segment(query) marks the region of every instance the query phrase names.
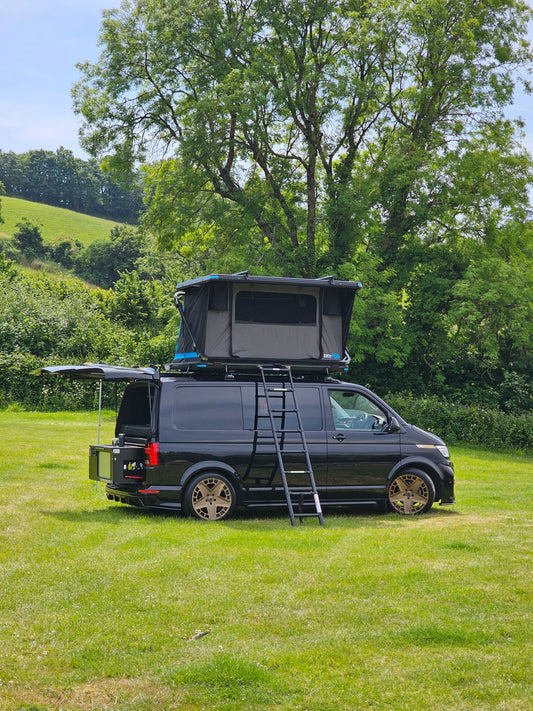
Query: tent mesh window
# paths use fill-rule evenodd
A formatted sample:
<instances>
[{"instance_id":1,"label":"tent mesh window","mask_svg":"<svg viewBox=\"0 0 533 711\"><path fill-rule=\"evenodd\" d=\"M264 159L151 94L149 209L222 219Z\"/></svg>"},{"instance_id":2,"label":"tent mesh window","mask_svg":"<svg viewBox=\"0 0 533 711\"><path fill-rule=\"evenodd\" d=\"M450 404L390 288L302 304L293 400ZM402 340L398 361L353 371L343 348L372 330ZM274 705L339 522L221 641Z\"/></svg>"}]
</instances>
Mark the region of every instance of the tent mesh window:
<instances>
[{"instance_id":1,"label":"tent mesh window","mask_svg":"<svg viewBox=\"0 0 533 711\"><path fill-rule=\"evenodd\" d=\"M235 300L235 321L239 323L248 323L290 325L296 325L300 324L311 325L316 324L317 312L316 298L312 295L308 294L262 292L250 291L238 291Z\"/></svg>"}]
</instances>

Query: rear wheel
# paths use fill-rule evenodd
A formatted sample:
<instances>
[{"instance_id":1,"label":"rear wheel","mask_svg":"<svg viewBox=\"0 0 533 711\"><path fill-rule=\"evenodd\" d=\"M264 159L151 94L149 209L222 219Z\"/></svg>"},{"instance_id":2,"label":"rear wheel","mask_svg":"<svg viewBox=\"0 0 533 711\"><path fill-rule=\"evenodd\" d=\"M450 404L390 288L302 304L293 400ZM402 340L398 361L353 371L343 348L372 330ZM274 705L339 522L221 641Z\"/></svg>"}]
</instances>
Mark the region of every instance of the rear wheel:
<instances>
[{"instance_id":1,"label":"rear wheel","mask_svg":"<svg viewBox=\"0 0 533 711\"><path fill-rule=\"evenodd\" d=\"M236 497L235 490L229 479L219 474L201 474L193 479L186 491L186 506L190 515L203 520L223 520L231 516L236 507Z\"/></svg>"},{"instance_id":2,"label":"rear wheel","mask_svg":"<svg viewBox=\"0 0 533 711\"><path fill-rule=\"evenodd\" d=\"M435 499L435 487L430 477L423 471L416 469L410 469L399 473L390 483L388 489L388 502L391 509L403 515L415 515L427 512L433 504Z\"/></svg>"}]
</instances>

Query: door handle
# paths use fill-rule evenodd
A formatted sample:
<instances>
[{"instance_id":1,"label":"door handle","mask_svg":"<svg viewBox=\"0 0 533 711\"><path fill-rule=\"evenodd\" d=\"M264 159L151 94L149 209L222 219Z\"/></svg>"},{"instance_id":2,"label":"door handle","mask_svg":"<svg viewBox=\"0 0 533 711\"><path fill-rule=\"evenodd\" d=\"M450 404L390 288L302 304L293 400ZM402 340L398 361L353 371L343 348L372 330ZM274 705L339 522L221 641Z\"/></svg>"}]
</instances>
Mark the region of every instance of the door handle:
<instances>
[{"instance_id":1,"label":"door handle","mask_svg":"<svg viewBox=\"0 0 533 711\"><path fill-rule=\"evenodd\" d=\"M338 440L336 441L343 442L345 439L345 435L341 433L339 434L333 435L333 439Z\"/></svg>"}]
</instances>

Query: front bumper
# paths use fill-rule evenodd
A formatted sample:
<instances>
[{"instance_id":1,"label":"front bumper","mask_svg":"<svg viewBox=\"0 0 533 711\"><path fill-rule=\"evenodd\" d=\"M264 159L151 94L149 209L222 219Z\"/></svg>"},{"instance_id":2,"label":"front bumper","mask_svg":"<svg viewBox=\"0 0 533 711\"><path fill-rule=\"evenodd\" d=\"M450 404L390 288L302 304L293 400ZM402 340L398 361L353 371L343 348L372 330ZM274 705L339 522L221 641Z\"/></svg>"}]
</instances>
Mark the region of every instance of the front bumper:
<instances>
[{"instance_id":1,"label":"front bumper","mask_svg":"<svg viewBox=\"0 0 533 711\"><path fill-rule=\"evenodd\" d=\"M454 470L451 464L440 467L442 472L441 483L441 492L440 505L451 505L455 504L454 487Z\"/></svg>"}]
</instances>

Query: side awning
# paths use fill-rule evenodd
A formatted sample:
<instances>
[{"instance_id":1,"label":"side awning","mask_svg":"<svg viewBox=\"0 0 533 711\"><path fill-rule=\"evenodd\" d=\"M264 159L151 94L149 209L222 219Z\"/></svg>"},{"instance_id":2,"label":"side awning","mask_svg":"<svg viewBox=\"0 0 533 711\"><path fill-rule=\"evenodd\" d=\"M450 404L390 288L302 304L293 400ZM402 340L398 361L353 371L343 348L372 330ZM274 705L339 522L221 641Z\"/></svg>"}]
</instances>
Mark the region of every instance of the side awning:
<instances>
[{"instance_id":1,"label":"side awning","mask_svg":"<svg viewBox=\"0 0 533 711\"><path fill-rule=\"evenodd\" d=\"M157 369L149 367L135 368L108 365L106 364L94 364L89 363L81 365L60 365L43 367L37 373L43 375L58 375L75 379L97 380L108 381L132 381L137 380L154 381L159 379L159 373Z\"/></svg>"}]
</instances>

